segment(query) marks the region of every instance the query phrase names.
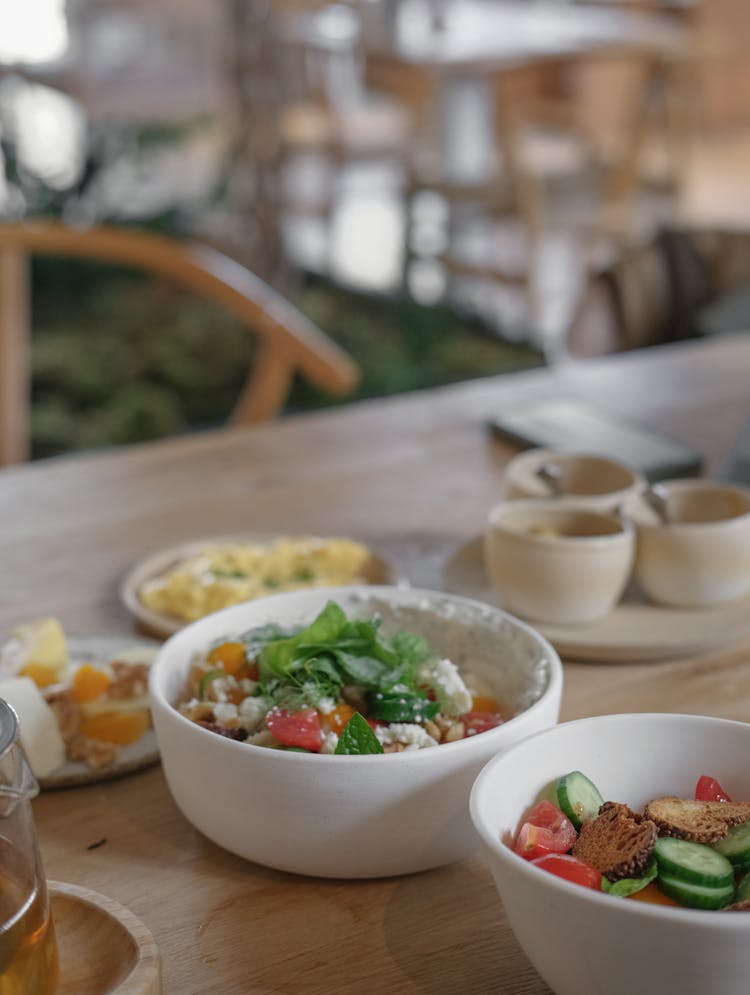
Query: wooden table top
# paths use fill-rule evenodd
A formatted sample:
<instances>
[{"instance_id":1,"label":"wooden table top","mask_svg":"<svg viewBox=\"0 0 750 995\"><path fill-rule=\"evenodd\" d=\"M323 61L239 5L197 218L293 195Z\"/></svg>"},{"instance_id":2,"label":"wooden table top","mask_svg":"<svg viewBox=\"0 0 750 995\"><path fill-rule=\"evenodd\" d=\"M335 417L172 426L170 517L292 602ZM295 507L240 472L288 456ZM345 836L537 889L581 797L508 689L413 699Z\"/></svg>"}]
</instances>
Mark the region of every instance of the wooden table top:
<instances>
[{"instance_id":1,"label":"wooden table top","mask_svg":"<svg viewBox=\"0 0 750 995\"><path fill-rule=\"evenodd\" d=\"M117 599L118 583L133 562L166 545L221 532L256 531L339 533L375 538L399 553L415 583L439 583L440 564L450 548L481 531L486 510L497 498L512 448L489 437L483 421L494 410L552 396L577 397L680 438L706 454L709 472L717 473L750 405L750 334L497 377L280 421L262 428L213 432L99 454L56 459L0 472L0 563L0 623L4 627L35 615L56 614L72 634L133 633L131 621ZM237 859L201 837L175 808L158 766L114 782L43 794L33 803L47 876L99 891L128 907L152 931L163 958L164 991L171 995L413 993L538 995L548 990L525 959L508 927L486 865L480 855L447 868L385 881L337 882L284 875ZM686 659L644 664L566 664L562 717L642 710L682 711L745 719L750 708L750 645Z\"/></svg>"}]
</instances>

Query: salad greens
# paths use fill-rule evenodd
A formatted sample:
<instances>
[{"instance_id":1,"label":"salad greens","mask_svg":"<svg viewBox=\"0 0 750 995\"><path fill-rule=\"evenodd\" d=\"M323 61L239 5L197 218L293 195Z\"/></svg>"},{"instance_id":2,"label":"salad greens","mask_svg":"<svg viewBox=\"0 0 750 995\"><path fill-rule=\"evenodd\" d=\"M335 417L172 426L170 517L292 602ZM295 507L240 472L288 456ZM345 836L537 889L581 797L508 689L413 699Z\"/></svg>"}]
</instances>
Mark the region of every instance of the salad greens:
<instances>
[{"instance_id":1,"label":"salad greens","mask_svg":"<svg viewBox=\"0 0 750 995\"><path fill-rule=\"evenodd\" d=\"M418 673L420 666L432 656L429 645L423 637L413 633L401 632L389 638L380 634L380 620L349 620L339 605L331 601L307 627L283 632L273 625L249 631L241 639L257 652L259 681L254 694L266 697L282 707L316 707L324 699L338 700L344 685L355 685L362 689L367 699L368 713L372 718L396 722L424 721L437 713L440 707L419 684Z\"/></svg>"},{"instance_id":2,"label":"salad greens","mask_svg":"<svg viewBox=\"0 0 750 995\"><path fill-rule=\"evenodd\" d=\"M355 712L342 732L335 750L336 754L352 755L379 754L385 753L383 747L365 718L360 713Z\"/></svg>"}]
</instances>

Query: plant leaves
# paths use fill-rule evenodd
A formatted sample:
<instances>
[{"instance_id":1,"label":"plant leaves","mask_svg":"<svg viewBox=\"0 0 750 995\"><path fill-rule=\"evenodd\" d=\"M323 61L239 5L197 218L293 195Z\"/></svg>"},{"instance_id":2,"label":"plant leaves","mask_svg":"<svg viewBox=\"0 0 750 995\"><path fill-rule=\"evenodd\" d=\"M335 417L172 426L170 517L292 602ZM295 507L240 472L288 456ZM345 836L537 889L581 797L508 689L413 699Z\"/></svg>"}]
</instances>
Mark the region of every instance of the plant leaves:
<instances>
[{"instance_id":1,"label":"plant leaves","mask_svg":"<svg viewBox=\"0 0 750 995\"><path fill-rule=\"evenodd\" d=\"M377 692L370 695L368 700L369 712L372 718L390 722L418 722L433 718L439 710L439 703L428 698L408 691L401 691L394 693Z\"/></svg>"},{"instance_id":2,"label":"plant leaves","mask_svg":"<svg viewBox=\"0 0 750 995\"><path fill-rule=\"evenodd\" d=\"M359 712L355 712L344 728L339 738L335 753L339 755L353 755L380 754L384 753L383 747L365 718Z\"/></svg>"},{"instance_id":3,"label":"plant leaves","mask_svg":"<svg viewBox=\"0 0 750 995\"><path fill-rule=\"evenodd\" d=\"M653 856L650 860L645 873L642 877L621 879L615 882L610 882L606 877L602 877L602 890L612 895L624 898L641 890L657 877L657 866L655 858Z\"/></svg>"}]
</instances>

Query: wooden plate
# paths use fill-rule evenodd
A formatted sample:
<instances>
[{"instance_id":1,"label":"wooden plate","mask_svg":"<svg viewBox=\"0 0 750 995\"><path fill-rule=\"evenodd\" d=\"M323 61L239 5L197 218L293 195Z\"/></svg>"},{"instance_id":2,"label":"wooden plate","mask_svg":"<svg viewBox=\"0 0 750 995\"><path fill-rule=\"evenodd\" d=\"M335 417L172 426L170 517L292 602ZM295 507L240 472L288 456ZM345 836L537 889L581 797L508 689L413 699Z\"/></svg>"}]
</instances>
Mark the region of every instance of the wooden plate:
<instances>
[{"instance_id":1,"label":"wooden plate","mask_svg":"<svg viewBox=\"0 0 750 995\"><path fill-rule=\"evenodd\" d=\"M750 638L750 596L718 607L706 609L677 609L647 603L632 586L621 602L605 617L587 625L570 626L533 622L534 627L549 639L561 655L569 659L584 661L639 662L669 659L695 654ZM491 585L484 566L481 535L458 547L449 557L444 567L443 584L445 590L502 606L501 600Z\"/></svg>"},{"instance_id":2,"label":"wooden plate","mask_svg":"<svg viewBox=\"0 0 750 995\"><path fill-rule=\"evenodd\" d=\"M62 766L46 777L38 779L42 790L77 786L116 778L154 764L159 761L159 752L154 728L149 728L136 742L119 748L116 761L109 766L96 769L90 767L84 762L66 761ZM102 666L116 658L117 654L136 646L157 649L158 643L141 637L99 636L68 637L67 641L69 657L73 663L89 663L95 666Z\"/></svg>"},{"instance_id":3,"label":"wooden plate","mask_svg":"<svg viewBox=\"0 0 750 995\"><path fill-rule=\"evenodd\" d=\"M255 534L239 536L235 535L207 538L178 545L160 551L138 562L126 576L120 587L120 597L125 606L144 631L160 638L167 638L187 624L184 620L171 615L152 611L143 604L138 592L144 583L160 576L181 562L201 552L207 548L220 545L256 543L269 543L279 537ZM371 557L367 572L367 582L375 584L388 584L397 582L397 572L392 561L371 548Z\"/></svg>"},{"instance_id":4,"label":"wooden plate","mask_svg":"<svg viewBox=\"0 0 750 995\"><path fill-rule=\"evenodd\" d=\"M48 886L60 960L60 984L57 995L157 995L162 991L160 957L158 949L150 932L129 910L103 895L71 884L49 881Z\"/></svg>"}]
</instances>

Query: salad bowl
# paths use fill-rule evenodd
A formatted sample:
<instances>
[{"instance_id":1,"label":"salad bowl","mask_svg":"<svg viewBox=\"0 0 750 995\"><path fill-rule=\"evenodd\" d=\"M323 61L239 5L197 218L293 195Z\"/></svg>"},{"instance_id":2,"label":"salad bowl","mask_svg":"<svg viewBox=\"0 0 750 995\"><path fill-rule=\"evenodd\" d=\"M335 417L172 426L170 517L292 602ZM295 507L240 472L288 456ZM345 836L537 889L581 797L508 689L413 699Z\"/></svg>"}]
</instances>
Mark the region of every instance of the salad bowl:
<instances>
[{"instance_id":1,"label":"salad bowl","mask_svg":"<svg viewBox=\"0 0 750 995\"><path fill-rule=\"evenodd\" d=\"M570 772L581 772L597 786L606 801L620 802L637 811L653 798L668 796L692 798L699 778L707 775L718 780L734 801L750 801L750 773L746 762L750 746L750 724L698 715L657 714L605 715L564 723L526 738L486 764L471 792L470 810L510 925L526 956L556 995L663 995L677 991L682 995L739 995L746 990L750 967L750 912L676 907L619 897L569 881L534 866L511 849L519 826L539 797L548 797L549 787Z\"/></svg>"},{"instance_id":2,"label":"salad bowl","mask_svg":"<svg viewBox=\"0 0 750 995\"><path fill-rule=\"evenodd\" d=\"M150 686L153 719L167 782L177 805L198 830L225 849L263 865L300 874L340 878L369 878L410 873L456 861L470 854L479 844L469 816L468 801L472 782L486 761L526 735L557 722L562 688L562 667L556 651L534 629L495 607L450 594L388 586L369 586L284 593L229 608L187 626L163 645L152 667ZM267 625L298 629L309 624L331 601L353 619L379 619L382 633L412 632L425 638L435 654L480 677L513 716L487 731L425 749L380 754L348 755L303 752L236 741L197 724L178 710L194 657L211 645Z\"/></svg>"}]
</instances>

